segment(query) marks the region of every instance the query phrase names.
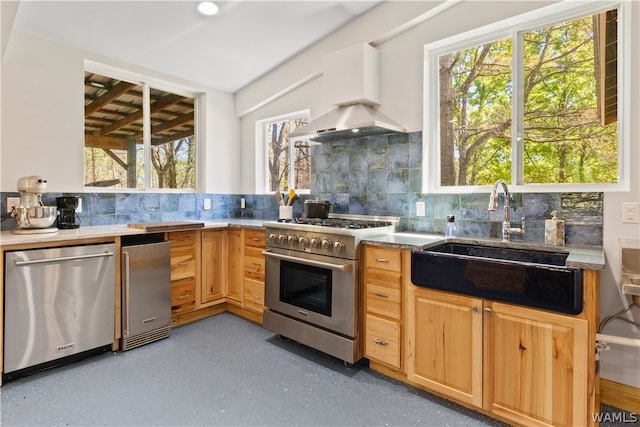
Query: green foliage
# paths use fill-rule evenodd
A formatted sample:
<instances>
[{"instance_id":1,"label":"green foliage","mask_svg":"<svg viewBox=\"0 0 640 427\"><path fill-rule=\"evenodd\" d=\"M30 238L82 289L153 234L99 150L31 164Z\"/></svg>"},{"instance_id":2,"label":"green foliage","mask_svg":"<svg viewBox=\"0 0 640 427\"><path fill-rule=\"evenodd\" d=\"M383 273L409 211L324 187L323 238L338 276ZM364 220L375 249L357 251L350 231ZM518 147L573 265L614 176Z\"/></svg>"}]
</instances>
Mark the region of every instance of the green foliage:
<instances>
[{"instance_id":1,"label":"green foliage","mask_svg":"<svg viewBox=\"0 0 640 427\"><path fill-rule=\"evenodd\" d=\"M440 57L441 101L452 97L451 112L441 111L441 128L448 126L449 116L453 124L452 141L445 141L449 134L441 133L441 155L455 160L455 181L443 176L443 181L458 185L489 185L501 178L510 181L512 166L510 156L513 137L512 110L522 110L522 123L516 127L522 129L523 168L525 183L608 183L617 181L618 136L616 123L602 125L597 105L599 89L597 72L598 51L594 46L594 17L588 16L576 20L521 33L520 58L512 58L513 49L511 37L463 49ZM521 82L512 82L511 62L522 65ZM518 88L518 98L514 101L514 83Z\"/></svg>"}]
</instances>

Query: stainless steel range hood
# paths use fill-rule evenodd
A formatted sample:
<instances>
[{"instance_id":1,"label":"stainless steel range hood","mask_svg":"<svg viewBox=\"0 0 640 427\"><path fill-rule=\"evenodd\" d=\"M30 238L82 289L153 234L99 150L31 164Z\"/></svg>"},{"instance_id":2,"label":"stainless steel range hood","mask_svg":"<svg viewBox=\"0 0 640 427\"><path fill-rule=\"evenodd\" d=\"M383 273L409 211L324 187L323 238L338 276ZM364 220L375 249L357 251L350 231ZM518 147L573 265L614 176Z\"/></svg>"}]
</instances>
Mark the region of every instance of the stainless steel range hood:
<instances>
[{"instance_id":1,"label":"stainless steel range hood","mask_svg":"<svg viewBox=\"0 0 640 427\"><path fill-rule=\"evenodd\" d=\"M359 137L392 133L400 133L405 132L404 128L383 114L374 107L361 103L340 106L319 117L300 128L289 134L289 138L307 138L313 141L320 142Z\"/></svg>"},{"instance_id":2,"label":"stainless steel range hood","mask_svg":"<svg viewBox=\"0 0 640 427\"><path fill-rule=\"evenodd\" d=\"M289 134L289 138L303 138L318 142L323 142L356 137L405 132L404 128L378 110L380 95L379 72L379 52L369 44L362 42L326 55L324 59L323 78L324 89L323 93L329 103L337 107Z\"/></svg>"}]
</instances>

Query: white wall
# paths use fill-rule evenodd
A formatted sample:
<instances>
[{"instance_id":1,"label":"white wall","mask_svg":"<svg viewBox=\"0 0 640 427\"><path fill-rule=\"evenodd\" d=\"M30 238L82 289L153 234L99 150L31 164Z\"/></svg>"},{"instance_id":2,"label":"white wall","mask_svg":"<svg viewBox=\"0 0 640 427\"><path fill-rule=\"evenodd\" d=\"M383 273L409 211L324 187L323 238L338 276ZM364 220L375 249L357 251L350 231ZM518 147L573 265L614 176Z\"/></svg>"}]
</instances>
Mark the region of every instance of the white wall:
<instances>
[{"instance_id":1,"label":"white wall","mask_svg":"<svg viewBox=\"0 0 640 427\"><path fill-rule=\"evenodd\" d=\"M467 1L452 4L449 8L434 16L429 15L443 4L434 2L390 2L379 5L363 16L252 84L236 93L236 110L241 119L240 135L242 146L243 177L242 186L244 192L254 192L255 173L254 130L255 120L310 107L312 119L332 108L323 100L321 71L323 54L366 40L377 47L381 55L381 103L380 110L411 131L422 130L423 80L423 45L541 7L554 2L503 2ZM621 223L621 204L625 201L640 201L640 179L638 169L640 162L640 122L634 119L631 130L632 150L630 154L633 173L631 191L604 195L604 244L607 265L601 276L601 317L614 314L627 306L631 299L620 291L620 272L619 237L640 237L640 226ZM640 349L612 345L612 351L603 354L602 377L640 388ZM634 7L632 52L633 50L632 76L640 75L639 51L640 47L640 7ZM640 339L640 331L633 326L616 320L604 332ZM640 84L633 78L631 117L638 117L640 110ZM640 309L634 308L628 316L640 323Z\"/></svg>"},{"instance_id":2,"label":"white wall","mask_svg":"<svg viewBox=\"0 0 640 427\"><path fill-rule=\"evenodd\" d=\"M240 171L238 120L235 115L232 94L205 87L126 64L18 31L13 31L2 62L2 113L0 173L0 192L16 191L15 185L19 177L32 174L44 176L48 181L48 192L83 192L84 96L84 60L88 59L171 82L205 94L206 103L206 141L200 146L204 153L205 174L203 178L203 192L214 193L239 193Z\"/></svg>"}]
</instances>

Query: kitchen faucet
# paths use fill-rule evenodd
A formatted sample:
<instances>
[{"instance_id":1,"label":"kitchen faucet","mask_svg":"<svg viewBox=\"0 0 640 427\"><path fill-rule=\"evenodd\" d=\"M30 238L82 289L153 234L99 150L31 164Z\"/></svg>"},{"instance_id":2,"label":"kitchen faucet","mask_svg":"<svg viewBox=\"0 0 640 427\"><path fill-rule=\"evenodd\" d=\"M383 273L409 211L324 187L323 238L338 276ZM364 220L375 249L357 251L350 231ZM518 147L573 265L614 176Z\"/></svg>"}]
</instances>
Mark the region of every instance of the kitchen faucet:
<instances>
[{"instance_id":1,"label":"kitchen faucet","mask_svg":"<svg viewBox=\"0 0 640 427\"><path fill-rule=\"evenodd\" d=\"M498 186L502 185L505 200L504 205L504 218L502 226L502 241L506 242L510 241L510 234L525 234L525 217L521 217L521 228L512 228L510 222L510 197L507 184L504 180L500 179L496 181L490 194L490 198L489 202L488 211L496 211L498 207L498 199L497 194Z\"/></svg>"}]
</instances>

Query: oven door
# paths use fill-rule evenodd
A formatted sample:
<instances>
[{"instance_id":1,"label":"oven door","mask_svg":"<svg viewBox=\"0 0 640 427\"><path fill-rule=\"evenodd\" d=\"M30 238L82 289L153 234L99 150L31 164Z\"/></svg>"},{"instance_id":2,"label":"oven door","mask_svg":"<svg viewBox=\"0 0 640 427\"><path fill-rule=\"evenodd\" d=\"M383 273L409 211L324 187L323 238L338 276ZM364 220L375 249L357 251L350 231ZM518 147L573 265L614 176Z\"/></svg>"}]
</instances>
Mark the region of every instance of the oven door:
<instances>
[{"instance_id":1,"label":"oven door","mask_svg":"<svg viewBox=\"0 0 640 427\"><path fill-rule=\"evenodd\" d=\"M265 250L265 305L271 310L349 337L357 337L358 293L357 261L278 249Z\"/></svg>"}]
</instances>

